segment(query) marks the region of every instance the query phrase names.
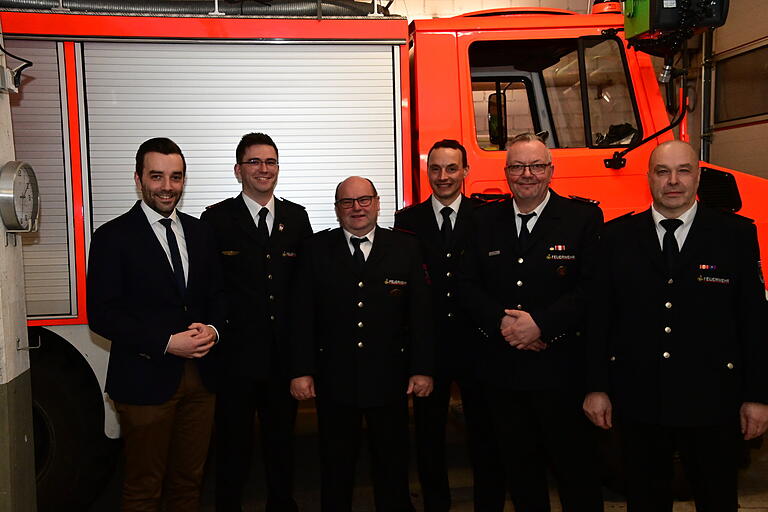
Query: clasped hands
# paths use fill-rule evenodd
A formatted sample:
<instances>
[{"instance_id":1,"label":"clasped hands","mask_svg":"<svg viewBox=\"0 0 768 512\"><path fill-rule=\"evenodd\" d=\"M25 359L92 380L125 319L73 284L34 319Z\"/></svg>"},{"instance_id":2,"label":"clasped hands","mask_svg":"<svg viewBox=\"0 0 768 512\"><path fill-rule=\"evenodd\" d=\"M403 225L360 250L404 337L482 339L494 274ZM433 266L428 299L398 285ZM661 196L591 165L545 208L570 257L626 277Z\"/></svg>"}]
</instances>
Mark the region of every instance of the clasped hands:
<instances>
[{"instance_id":1,"label":"clasped hands","mask_svg":"<svg viewBox=\"0 0 768 512\"><path fill-rule=\"evenodd\" d=\"M217 341L217 335L215 330L209 325L195 322L189 325L187 331L183 331L172 335L166 349L166 352L183 358L201 358L207 354Z\"/></svg>"},{"instance_id":2,"label":"clasped hands","mask_svg":"<svg viewBox=\"0 0 768 512\"><path fill-rule=\"evenodd\" d=\"M547 344L540 339L541 335L541 331L529 313L521 310L505 309L505 316L501 319L500 330L501 334L510 346L514 347L520 350L529 350L537 352L541 351L547 348Z\"/></svg>"}]
</instances>

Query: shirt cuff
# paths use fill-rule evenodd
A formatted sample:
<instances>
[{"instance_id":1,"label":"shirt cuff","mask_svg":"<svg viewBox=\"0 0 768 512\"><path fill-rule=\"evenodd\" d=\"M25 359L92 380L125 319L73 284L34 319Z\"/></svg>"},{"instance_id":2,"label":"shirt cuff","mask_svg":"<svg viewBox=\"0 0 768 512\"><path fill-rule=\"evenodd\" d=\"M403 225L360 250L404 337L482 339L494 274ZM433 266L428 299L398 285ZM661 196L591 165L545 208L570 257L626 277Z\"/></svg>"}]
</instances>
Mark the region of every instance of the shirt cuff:
<instances>
[{"instance_id":1,"label":"shirt cuff","mask_svg":"<svg viewBox=\"0 0 768 512\"><path fill-rule=\"evenodd\" d=\"M210 324L206 324L210 327L215 331L216 335L216 339L215 344L216 344L220 341L220 337L219 332L214 325Z\"/></svg>"}]
</instances>

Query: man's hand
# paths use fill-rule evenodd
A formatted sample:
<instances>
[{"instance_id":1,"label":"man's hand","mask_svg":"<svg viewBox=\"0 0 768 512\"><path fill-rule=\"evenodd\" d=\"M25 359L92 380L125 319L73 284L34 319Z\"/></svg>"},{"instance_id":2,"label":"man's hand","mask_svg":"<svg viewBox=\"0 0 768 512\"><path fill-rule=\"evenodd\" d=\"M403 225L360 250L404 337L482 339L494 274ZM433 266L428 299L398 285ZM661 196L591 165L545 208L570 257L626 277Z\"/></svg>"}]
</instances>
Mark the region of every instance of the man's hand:
<instances>
[{"instance_id":1,"label":"man's hand","mask_svg":"<svg viewBox=\"0 0 768 512\"><path fill-rule=\"evenodd\" d=\"M610 399L606 393L602 392L591 392L586 395L583 404L583 409L588 418L597 426L606 430L612 428L612 407Z\"/></svg>"},{"instance_id":2,"label":"man's hand","mask_svg":"<svg viewBox=\"0 0 768 512\"><path fill-rule=\"evenodd\" d=\"M507 309L505 312L506 316L502 318L500 329L503 337L510 345L519 349L527 349L537 351L545 349L546 345L540 340L541 334L540 330L529 313L519 310Z\"/></svg>"},{"instance_id":3,"label":"man's hand","mask_svg":"<svg viewBox=\"0 0 768 512\"><path fill-rule=\"evenodd\" d=\"M432 377L421 375L414 375L410 377L407 392L407 394L413 394L417 397L427 397L432 392L433 386L433 381Z\"/></svg>"},{"instance_id":4,"label":"man's hand","mask_svg":"<svg viewBox=\"0 0 768 512\"><path fill-rule=\"evenodd\" d=\"M768 427L768 405L755 402L744 402L740 409L740 414L741 430L745 440L749 440L758 437L764 433Z\"/></svg>"},{"instance_id":5,"label":"man's hand","mask_svg":"<svg viewBox=\"0 0 768 512\"><path fill-rule=\"evenodd\" d=\"M292 378L290 385L290 392L293 397L298 400L306 400L316 397L313 376L301 376L303 377Z\"/></svg>"},{"instance_id":6,"label":"man's hand","mask_svg":"<svg viewBox=\"0 0 768 512\"><path fill-rule=\"evenodd\" d=\"M200 358L206 355L214 345L216 340L216 336L215 332L210 326L199 323L192 323L188 328L189 330L178 333L172 335L165 352L184 358Z\"/></svg>"}]
</instances>

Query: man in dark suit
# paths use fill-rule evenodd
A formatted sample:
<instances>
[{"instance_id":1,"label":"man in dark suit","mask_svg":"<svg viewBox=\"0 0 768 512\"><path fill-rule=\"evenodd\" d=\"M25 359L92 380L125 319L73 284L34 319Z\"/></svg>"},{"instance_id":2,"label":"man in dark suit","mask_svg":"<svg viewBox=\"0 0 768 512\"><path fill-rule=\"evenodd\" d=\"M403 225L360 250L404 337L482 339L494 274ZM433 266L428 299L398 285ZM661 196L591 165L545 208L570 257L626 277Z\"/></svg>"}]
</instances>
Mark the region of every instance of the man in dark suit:
<instances>
[{"instance_id":1,"label":"man in dark suit","mask_svg":"<svg viewBox=\"0 0 768 512\"><path fill-rule=\"evenodd\" d=\"M590 335L591 390L584 402L585 412L595 424L608 430L615 422L621 429L627 478L627 509L633 512L663 512L672 510L672 457L677 448L691 483L697 512L735 512L737 508L737 464L739 433L747 440L762 435L768 424L768 358L765 331L766 306L755 226L750 219L710 209L695 201L700 174L698 157L689 144L674 140L659 145L650 156L648 178L653 202L650 209L636 215L622 217L607 224L600 250L601 273L596 285Z\"/></svg>"},{"instance_id":2,"label":"man in dark suit","mask_svg":"<svg viewBox=\"0 0 768 512\"><path fill-rule=\"evenodd\" d=\"M215 399L211 389L210 353L219 336L213 324L223 327L226 322L220 286L221 277L212 234L206 224L175 209L184 187L186 166L181 150L168 138L155 138L142 143L136 155L135 183L143 198L129 211L96 229L91 242L87 283L87 305L90 329L112 341L105 391L115 403L125 445L125 463L122 511L159 511L165 493L165 511L198 511L200 487L211 434Z\"/></svg>"},{"instance_id":3,"label":"man in dark suit","mask_svg":"<svg viewBox=\"0 0 768 512\"><path fill-rule=\"evenodd\" d=\"M532 134L523 134L509 141L505 171L514 198L482 207L476 211L477 234L470 271L467 306L487 337L481 367L493 407L497 435L507 470L507 479L515 509L520 512L549 511L548 490L542 462L548 456L556 475L564 511L603 511L601 488L594 462L595 456L591 428L581 412L582 399L584 288L593 271L594 256L602 221L601 209L587 202L560 197L549 188L554 170L550 153L541 139Z\"/></svg>"},{"instance_id":4,"label":"man in dark suit","mask_svg":"<svg viewBox=\"0 0 768 512\"><path fill-rule=\"evenodd\" d=\"M427 396L432 388L433 349L431 333L430 298L417 240L409 235L379 228L376 224L379 210L379 199L372 181L359 177L350 177L337 186L335 206L341 228L321 232L310 238L303 253L294 295L294 311L299 312L291 338L294 364L291 391L296 398L302 400L317 396L317 402L322 468L322 512L351 512L355 468L364 418L367 429L377 512L408 512L412 511L408 483L408 418L407 395Z\"/></svg>"},{"instance_id":5,"label":"man in dark suit","mask_svg":"<svg viewBox=\"0 0 768 512\"><path fill-rule=\"evenodd\" d=\"M445 455L446 425L452 383L456 383L460 389L474 480L474 507L477 512L500 512L504 510L505 494L504 473L493 434L490 411L477 376L476 359L479 346L479 333L461 307L456 282L460 261L466 251L474 230L474 209L482 203L461 194L464 177L470 172L465 148L456 140L443 140L434 144L428 153L427 172L433 194L425 201L397 212L395 216L395 228L413 233L417 236L432 282L433 321L436 344L436 369L432 395L413 400L419 478L422 490L425 512L447 512L452 504Z\"/></svg>"},{"instance_id":6,"label":"man in dark suit","mask_svg":"<svg viewBox=\"0 0 768 512\"><path fill-rule=\"evenodd\" d=\"M273 196L279 172L278 151L273 139L262 133L250 133L243 136L236 150L235 176L242 185L242 193L208 208L201 217L214 229L225 277L224 281L231 315L228 342L219 353L219 383L217 395L216 418L217 463L216 468L216 503L218 512L240 511L244 485L247 480L253 448L254 416L258 410L267 485L267 512L292 512L298 510L293 495L294 453L294 427L298 405L289 392L288 351L289 295L301 243L312 233L307 213L302 206Z\"/></svg>"}]
</instances>

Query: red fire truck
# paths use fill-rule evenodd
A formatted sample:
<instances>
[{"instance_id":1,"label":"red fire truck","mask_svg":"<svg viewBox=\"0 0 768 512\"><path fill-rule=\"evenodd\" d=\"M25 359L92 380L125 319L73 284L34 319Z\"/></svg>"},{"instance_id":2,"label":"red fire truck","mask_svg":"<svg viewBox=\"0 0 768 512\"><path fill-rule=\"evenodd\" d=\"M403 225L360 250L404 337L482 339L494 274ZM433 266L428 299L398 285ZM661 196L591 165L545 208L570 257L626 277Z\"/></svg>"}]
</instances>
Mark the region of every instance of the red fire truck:
<instances>
[{"instance_id":1,"label":"red fire truck","mask_svg":"<svg viewBox=\"0 0 768 512\"><path fill-rule=\"evenodd\" d=\"M276 2L284 11L239 10L243 5L229 5L225 16L207 4L200 13L181 11L189 3L157 2L157 12L127 13L94 2L90 12L69 11L16 1L0 3L5 50L30 62L11 101L16 158L32 164L41 187L40 231L23 236L33 390L37 473L40 510L84 503L97 491L115 450L109 440L120 436L112 404L103 392L110 343L89 331L85 308L85 273L92 230L128 209L137 198L132 176L132 159L140 142L154 136L169 136L185 150L189 173L181 209L193 215L240 190L232 172L235 145L242 134L253 131L269 132L281 149L281 173L277 193L306 206L315 230L334 226L333 189L342 178L355 173L372 178L381 194L381 224L391 226L394 210L429 196L425 158L432 143L445 137L460 140L467 149L471 167L464 193L492 195L508 192L502 172L506 139L521 131L545 132L557 168L552 186L560 193L598 200L608 218L646 208L650 201L645 174L649 152L673 132L662 134L626 154L623 168L608 168L605 161L669 125L670 120L650 57L629 47L622 35L623 19L618 2L600 2L591 15L544 8L483 11L445 19L408 21L400 16L368 15L370 4L360 11L328 12L339 2L298 11ZM707 164L699 198L756 219L763 248L768 246L767 181Z\"/></svg>"}]
</instances>

